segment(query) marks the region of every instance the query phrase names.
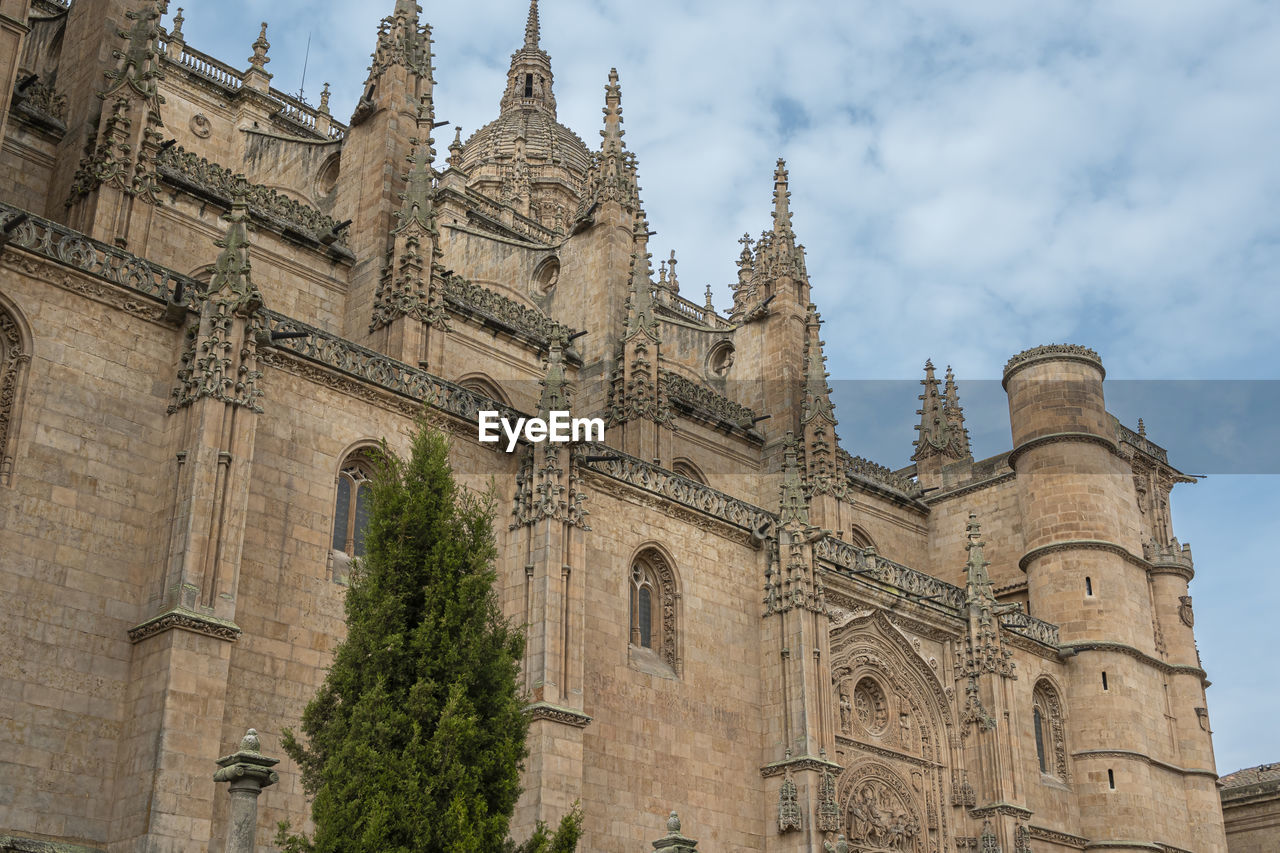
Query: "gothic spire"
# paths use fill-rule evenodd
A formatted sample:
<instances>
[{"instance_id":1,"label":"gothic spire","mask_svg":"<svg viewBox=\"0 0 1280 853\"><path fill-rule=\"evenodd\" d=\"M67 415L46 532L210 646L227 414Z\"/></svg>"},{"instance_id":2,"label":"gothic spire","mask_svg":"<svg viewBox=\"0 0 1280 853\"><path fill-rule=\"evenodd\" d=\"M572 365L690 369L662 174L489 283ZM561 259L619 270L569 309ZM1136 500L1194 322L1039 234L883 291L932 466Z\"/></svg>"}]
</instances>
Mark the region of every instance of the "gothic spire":
<instances>
[{"instance_id":1,"label":"gothic spire","mask_svg":"<svg viewBox=\"0 0 1280 853\"><path fill-rule=\"evenodd\" d=\"M403 204L396 217L401 221L398 229L405 227L412 219L428 230L434 230L434 189L433 182L435 175L433 164L435 153L433 146L434 140L430 135L432 128L430 99L425 96L418 106L416 122L416 136L410 140L414 152L409 156L410 168L406 176L405 191L400 194Z\"/></svg>"},{"instance_id":2,"label":"gothic spire","mask_svg":"<svg viewBox=\"0 0 1280 853\"><path fill-rule=\"evenodd\" d=\"M788 188L789 182L785 159L778 157L774 177L773 210L773 232L776 239L794 241L795 236L792 227L791 213L789 207L790 192Z\"/></svg>"},{"instance_id":3,"label":"gothic spire","mask_svg":"<svg viewBox=\"0 0 1280 853\"><path fill-rule=\"evenodd\" d=\"M621 94L617 69L611 68L605 88L604 126L600 133L602 140L600 151L595 154L587 175L586 186L578 212L578 219L585 219L593 208L607 201L617 202L626 212L641 216L638 182L634 155L627 151L623 140Z\"/></svg>"},{"instance_id":4,"label":"gothic spire","mask_svg":"<svg viewBox=\"0 0 1280 853\"><path fill-rule=\"evenodd\" d=\"M526 23L524 50L538 50L540 30L539 19L538 4L537 0L530 0L530 7Z\"/></svg>"},{"instance_id":5,"label":"gothic spire","mask_svg":"<svg viewBox=\"0 0 1280 853\"><path fill-rule=\"evenodd\" d=\"M802 416L802 423L807 424L816 419L821 419L833 426L837 423L830 397L831 390L826 380L829 374L825 370L826 357L822 349L825 342L820 339L821 319L815 305L810 303L808 307L807 326L807 337L805 347L806 374L805 401Z\"/></svg>"},{"instance_id":6,"label":"gothic spire","mask_svg":"<svg viewBox=\"0 0 1280 853\"><path fill-rule=\"evenodd\" d=\"M957 388L951 366L947 366L943 396L944 404L944 414L949 427L956 450L962 458L972 458L968 431L964 425L964 413L959 401Z\"/></svg>"}]
</instances>

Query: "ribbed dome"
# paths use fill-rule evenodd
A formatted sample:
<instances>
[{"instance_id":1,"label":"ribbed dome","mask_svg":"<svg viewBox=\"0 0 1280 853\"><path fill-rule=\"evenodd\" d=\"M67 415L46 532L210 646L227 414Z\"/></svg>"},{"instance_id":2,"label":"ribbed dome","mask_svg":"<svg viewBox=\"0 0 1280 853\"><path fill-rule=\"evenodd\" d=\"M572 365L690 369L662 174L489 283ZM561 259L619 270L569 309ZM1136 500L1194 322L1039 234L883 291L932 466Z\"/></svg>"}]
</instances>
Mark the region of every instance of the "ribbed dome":
<instances>
[{"instance_id":1,"label":"ribbed dome","mask_svg":"<svg viewBox=\"0 0 1280 853\"><path fill-rule=\"evenodd\" d=\"M564 207L574 200L563 196L566 190L573 196L579 194L592 157L579 136L557 121L550 56L539 46L539 25L537 0L531 0L523 45L512 55L507 84L500 101L500 117L472 134L462 148L456 164L469 175L471 184L504 197L514 197L535 208L548 201L547 192L558 197L553 206ZM552 190L554 185L563 185L562 189Z\"/></svg>"},{"instance_id":2,"label":"ribbed dome","mask_svg":"<svg viewBox=\"0 0 1280 853\"><path fill-rule=\"evenodd\" d=\"M558 163L580 181L590 165L591 156L583 140L575 133L542 109L529 109L510 110L477 131L465 142L462 155L462 169L470 174L477 174L483 171L482 166L508 160L516 155L516 138L523 137L525 156L532 166Z\"/></svg>"}]
</instances>

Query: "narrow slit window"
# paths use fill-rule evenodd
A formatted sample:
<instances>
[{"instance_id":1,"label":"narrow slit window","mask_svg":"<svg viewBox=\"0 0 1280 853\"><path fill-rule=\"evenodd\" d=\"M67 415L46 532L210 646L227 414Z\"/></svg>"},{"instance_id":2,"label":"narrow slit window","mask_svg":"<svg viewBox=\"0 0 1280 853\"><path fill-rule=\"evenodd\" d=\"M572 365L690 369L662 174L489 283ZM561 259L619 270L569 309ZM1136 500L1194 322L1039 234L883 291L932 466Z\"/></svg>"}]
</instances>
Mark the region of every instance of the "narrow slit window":
<instances>
[{"instance_id":1,"label":"narrow slit window","mask_svg":"<svg viewBox=\"0 0 1280 853\"><path fill-rule=\"evenodd\" d=\"M1109 690L1108 684L1108 680L1106 671L1102 671L1101 674L1102 686L1104 691Z\"/></svg>"},{"instance_id":2,"label":"narrow slit window","mask_svg":"<svg viewBox=\"0 0 1280 853\"><path fill-rule=\"evenodd\" d=\"M533 97L533 74L525 74L524 91L524 97Z\"/></svg>"},{"instance_id":3,"label":"narrow slit window","mask_svg":"<svg viewBox=\"0 0 1280 853\"><path fill-rule=\"evenodd\" d=\"M1086 576L1085 581L1085 588L1087 596L1093 596L1093 586L1090 577Z\"/></svg>"},{"instance_id":4,"label":"narrow slit window","mask_svg":"<svg viewBox=\"0 0 1280 853\"><path fill-rule=\"evenodd\" d=\"M651 592L649 587L645 586L638 591L638 622L640 645L645 648L652 648L652 626L651 622L652 614Z\"/></svg>"},{"instance_id":5,"label":"narrow slit window","mask_svg":"<svg viewBox=\"0 0 1280 853\"><path fill-rule=\"evenodd\" d=\"M1116 788L1114 775L1114 771L1109 768L1107 772L1108 776L1109 790L1115 790Z\"/></svg>"}]
</instances>

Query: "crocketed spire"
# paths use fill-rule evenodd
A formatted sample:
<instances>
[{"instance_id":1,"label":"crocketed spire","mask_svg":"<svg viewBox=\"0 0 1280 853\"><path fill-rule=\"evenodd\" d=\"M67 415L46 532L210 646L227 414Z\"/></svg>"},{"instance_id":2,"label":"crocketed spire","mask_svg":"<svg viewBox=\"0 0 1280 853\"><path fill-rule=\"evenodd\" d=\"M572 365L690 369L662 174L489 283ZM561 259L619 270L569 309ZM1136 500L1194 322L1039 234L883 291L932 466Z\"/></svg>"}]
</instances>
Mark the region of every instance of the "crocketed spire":
<instances>
[{"instance_id":1,"label":"crocketed spire","mask_svg":"<svg viewBox=\"0 0 1280 853\"><path fill-rule=\"evenodd\" d=\"M602 138L601 149L593 158L579 212L580 217L593 207L608 201L615 201L628 213L640 215L641 207L635 157L627 150L623 141L621 91L617 69L611 68L605 89L604 126L600 133Z\"/></svg>"},{"instance_id":2,"label":"crocketed spire","mask_svg":"<svg viewBox=\"0 0 1280 853\"><path fill-rule=\"evenodd\" d=\"M959 403L954 377L949 366L947 370L945 393L940 393L934 366L929 359L925 365L925 378L921 380L925 392L919 396L923 407L916 412L921 418L912 459L918 462L938 456L953 460L970 458L968 433L963 424L963 413Z\"/></svg>"}]
</instances>

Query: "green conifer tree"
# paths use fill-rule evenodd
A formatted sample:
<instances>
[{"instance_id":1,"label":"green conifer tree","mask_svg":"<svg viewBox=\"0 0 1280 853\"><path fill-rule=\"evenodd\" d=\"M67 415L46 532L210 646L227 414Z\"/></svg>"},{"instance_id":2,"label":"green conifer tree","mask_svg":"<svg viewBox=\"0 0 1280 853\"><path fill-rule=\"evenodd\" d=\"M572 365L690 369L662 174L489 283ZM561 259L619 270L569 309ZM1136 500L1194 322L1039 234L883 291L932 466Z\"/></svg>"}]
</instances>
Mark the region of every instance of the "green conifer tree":
<instances>
[{"instance_id":1,"label":"green conifer tree","mask_svg":"<svg viewBox=\"0 0 1280 853\"><path fill-rule=\"evenodd\" d=\"M493 503L456 486L447 458L447 440L438 432L420 423L407 462L386 451L372 484L371 512L366 535L367 555L354 570L346 599L347 637L339 646L323 686L304 711L301 728L305 741L286 731L284 749L298 763L306 791L313 799L314 835L310 839L281 830L278 840L286 850L322 853L492 853L509 848L508 823L520 791L519 778L528 726L516 682L524 637L502 617L495 589ZM576 809L562 821L555 851L574 849L582 818Z\"/></svg>"}]
</instances>

